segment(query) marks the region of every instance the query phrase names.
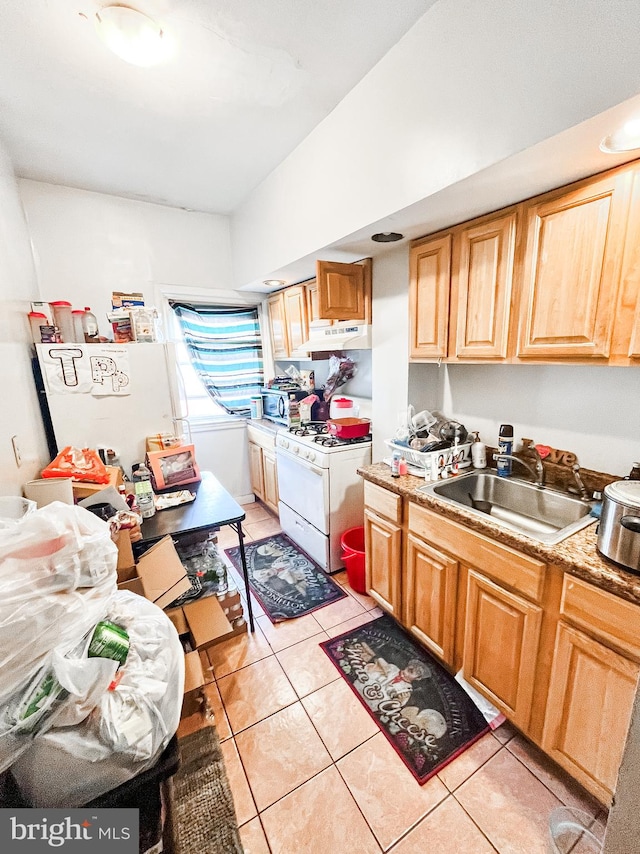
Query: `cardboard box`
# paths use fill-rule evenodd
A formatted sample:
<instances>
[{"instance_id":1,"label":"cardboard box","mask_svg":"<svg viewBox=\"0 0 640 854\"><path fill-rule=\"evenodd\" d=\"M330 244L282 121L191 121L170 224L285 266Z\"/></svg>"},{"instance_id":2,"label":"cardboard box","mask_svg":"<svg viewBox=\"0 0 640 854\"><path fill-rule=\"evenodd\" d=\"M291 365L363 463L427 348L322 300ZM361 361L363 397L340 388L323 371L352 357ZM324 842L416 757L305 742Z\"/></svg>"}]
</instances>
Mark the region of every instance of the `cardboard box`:
<instances>
[{"instance_id":1,"label":"cardboard box","mask_svg":"<svg viewBox=\"0 0 640 854\"><path fill-rule=\"evenodd\" d=\"M187 717L198 712L203 705L204 699L202 690L205 683L205 678L199 654L196 651L185 654L185 677L183 703L181 714L181 718Z\"/></svg>"},{"instance_id":2,"label":"cardboard box","mask_svg":"<svg viewBox=\"0 0 640 854\"><path fill-rule=\"evenodd\" d=\"M117 535L116 544L118 548L118 560L117 565L118 581L120 581L120 577L130 572L135 566L135 561L132 548L130 533L130 529L121 529Z\"/></svg>"},{"instance_id":3,"label":"cardboard box","mask_svg":"<svg viewBox=\"0 0 640 854\"><path fill-rule=\"evenodd\" d=\"M118 576L118 589L130 591L143 596L164 609L183 593L189 590L191 585L170 536L166 536L147 551L139 560L137 565L122 569ZM227 638L246 631L246 624L234 630L217 596L211 595L192 601L179 608L169 608L167 614L181 636L186 637L192 650L203 650ZM237 591L225 598L232 604L236 604L240 598Z\"/></svg>"},{"instance_id":4,"label":"cardboard box","mask_svg":"<svg viewBox=\"0 0 640 854\"><path fill-rule=\"evenodd\" d=\"M122 573L122 580L119 579L118 588L129 590L143 596L153 602L161 608L167 607L180 595L191 588L186 572L178 556L170 536L166 536L147 551L139 560L138 564L129 571Z\"/></svg>"},{"instance_id":5,"label":"cardboard box","mask_svg":"<svg viewBox=\"0 0 640 854\"><path fill-rule=\"evenodd\" d=\"M85 482L79 482L73 481L72 486L74 498L80 500L91 496L109 486L113 486L116 490L123 482L122 470L118 467L110 466L106 466L110 478L108 484L97 484Z\"/></svg>"}]
</instances>

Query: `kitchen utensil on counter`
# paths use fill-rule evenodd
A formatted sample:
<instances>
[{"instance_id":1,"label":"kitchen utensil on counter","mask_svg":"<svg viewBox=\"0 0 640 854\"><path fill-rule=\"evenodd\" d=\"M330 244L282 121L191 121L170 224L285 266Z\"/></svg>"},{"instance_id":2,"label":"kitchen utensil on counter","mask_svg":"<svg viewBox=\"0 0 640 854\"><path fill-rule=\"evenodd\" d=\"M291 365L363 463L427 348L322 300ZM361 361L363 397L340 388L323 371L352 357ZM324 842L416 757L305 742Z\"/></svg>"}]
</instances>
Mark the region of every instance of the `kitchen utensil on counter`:
<instances>
[{"instance_id":1,"label":"kitchen utensil on counter","mask_svg":"<svg viewBox=\"0 0 640 854\"><path fill-rule=\"evenodd\" d=\"M475 498L469 491L468 496L471 502L472 508L487 514L490 514L493 506L491 502Z\"/></svg>"},{"instance_id":2,"label":"kitchen utensil on counter","mask_svg":"<svg viewBox=\"0 0 640 854\"><path fill-rule=\"evenodd\" d=\"M371 423L370 419L350 417L350 418L328 419L327 424L329 434L340 439L349 439L362 437L369 434Z\"/></svg>"},{"instance_id":3,"label":"kitchen utensil on counter","mask_svg":"<svg viewBox=\"0 0 640 854\"><path fill-rule=\"evenodd\" d=\"M640 481L622 480L605 485L601 516L598 531L597 549L602 555L636 572L640 572Z\"/></svg>"}]
</instances>

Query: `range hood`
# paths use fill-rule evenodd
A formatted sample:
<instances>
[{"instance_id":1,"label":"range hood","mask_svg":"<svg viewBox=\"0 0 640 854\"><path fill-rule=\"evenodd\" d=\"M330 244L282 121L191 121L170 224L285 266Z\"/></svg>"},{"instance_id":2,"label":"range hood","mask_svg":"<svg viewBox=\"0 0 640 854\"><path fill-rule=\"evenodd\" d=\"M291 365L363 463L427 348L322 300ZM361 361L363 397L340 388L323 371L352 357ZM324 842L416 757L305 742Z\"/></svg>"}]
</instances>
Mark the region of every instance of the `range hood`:
<instances>
[{"instance_id":1,"label":"range hood","mask_svg":"<svg viewBox=\"0 0 640 854\"><path fill-rule=\"evenodd\" d=\"M330 326L310 328L308 340L298 348L299 351L312 352L361 349L371 349L371 326L350 321L343 321Z\"/></svg>"}]
</instances>

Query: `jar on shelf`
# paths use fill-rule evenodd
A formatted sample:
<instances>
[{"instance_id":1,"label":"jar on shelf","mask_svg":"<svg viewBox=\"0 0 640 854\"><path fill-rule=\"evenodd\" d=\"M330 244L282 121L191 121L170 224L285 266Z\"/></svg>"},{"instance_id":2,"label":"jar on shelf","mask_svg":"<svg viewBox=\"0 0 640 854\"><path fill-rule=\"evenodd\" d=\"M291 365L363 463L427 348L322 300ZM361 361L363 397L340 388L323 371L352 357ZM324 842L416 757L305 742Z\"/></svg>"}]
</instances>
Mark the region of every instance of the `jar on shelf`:
<instances>
[{"instance_id":1,"label":"jar on shelf","mask_svg":"<svg viewBox=\"0 0 640 854\"><path fill-rule=\"evenodd\" d=\"M74 343L74 331L71 302L66 301L55 301L51 303L54 319L54 324L58 327L60 338L63 343Z\"/></svg>"}]
</instances>

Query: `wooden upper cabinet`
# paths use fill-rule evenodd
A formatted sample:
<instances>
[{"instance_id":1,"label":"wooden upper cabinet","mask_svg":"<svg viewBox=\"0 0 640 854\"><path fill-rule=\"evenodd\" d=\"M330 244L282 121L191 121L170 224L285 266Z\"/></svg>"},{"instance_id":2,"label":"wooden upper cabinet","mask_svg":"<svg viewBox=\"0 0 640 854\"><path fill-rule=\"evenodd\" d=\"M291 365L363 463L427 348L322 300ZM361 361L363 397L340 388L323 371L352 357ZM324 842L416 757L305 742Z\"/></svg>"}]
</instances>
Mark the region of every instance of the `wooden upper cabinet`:
<instances>
[{"instance_id":1,"label":"wooden upper cabinet","mask_svg":"<svg viewBox=\"0 0 640 854\"><path fill-rule=\"evenodd\" d=\"M316 277L318 296L319 317L324 319L345 320L365 320L365 266L359 263L349 264L335 262L317 261L316 270Z\"/></svg>"},{"instance_id":2,"label":"wooden upper cabinet","mask_svg":"<svg viewBox=\"0 0 640 854\"><path fill-rule=\"evenodd\" d=\"M522 296L518 356L538 358L605 358L609 355L624 243L629 194L630 172L616 171L599 179L582 182L576 189L548 194L525 205L526 249L522 272Z\"/></svg>"},{"instance_id":3,"label":"wooden upper cabinet","mask_svg":"<svg viewBox=\"0 0 640 854\"><path fill-rule=\"evenodd\" d=\"M632 328L629 350L628 351L628 356L632 358L640 358L640 299L639 302L638 309L636 313L634 324Z\"/></svg>"},{"instance_id":4,"label":"wooden upper cabinet","mask_svg":"<svg viewBox=\"0 0 640 854\"><path fill-rule=\"evenodd\" d=\"M269 297L267 303L274 361L275 360L289 357L289 346L287 336L287 330L285 320L285 312L284 291L281 291Z\"/></svg>"},{"instance_id":5,"label":"wooden upper cabinet","mask_svg":"<svg viewBox=\"0 0 640 854\"><path fill-rule=\"evenodd\" d=\"M307 302L305 289L303 285L288 288L282 292L284 301L284 319L286 326L289 354L293 355L308 340Z\"/></svg>"},{"instance_id":6,"label":"wooden upper cabinet","mask_svg":"<svg viewBox=\"0 0 640 854\"><path fill-rule=\"evenodd\" d=\"M451 277L451 259L452 237L450 233L442 236L413 244L410 251L410 289L409 293L410 309L410 359L438 359L447 357L448 320Z\"/></svg>"},{"instance_id":7,"label":"wooden upper cabinet","mask_svg":"<svg viewBox=\"0 0 640 854\"><path fill-rule=\"evenodd\" d=\"M503 359L507 356L511 299L516 239L516 210L500 216L461 228L455 235L453 275L454 283L453 293L457 293L457 312L455 354L458 358Z\"/></svg>"},{"instance_id":8,"label":"wooden upper cabinet","mask_svg":"<svg viewBox=\"0 0 640 854\"><path fill-rule=\"evenodd\" d=\"M333 325L333 320L320 317L319 299L317 279L313 279L305 283L305 288L308 323L309 327L323 327Z\"/></svg>"}]
</instances>

